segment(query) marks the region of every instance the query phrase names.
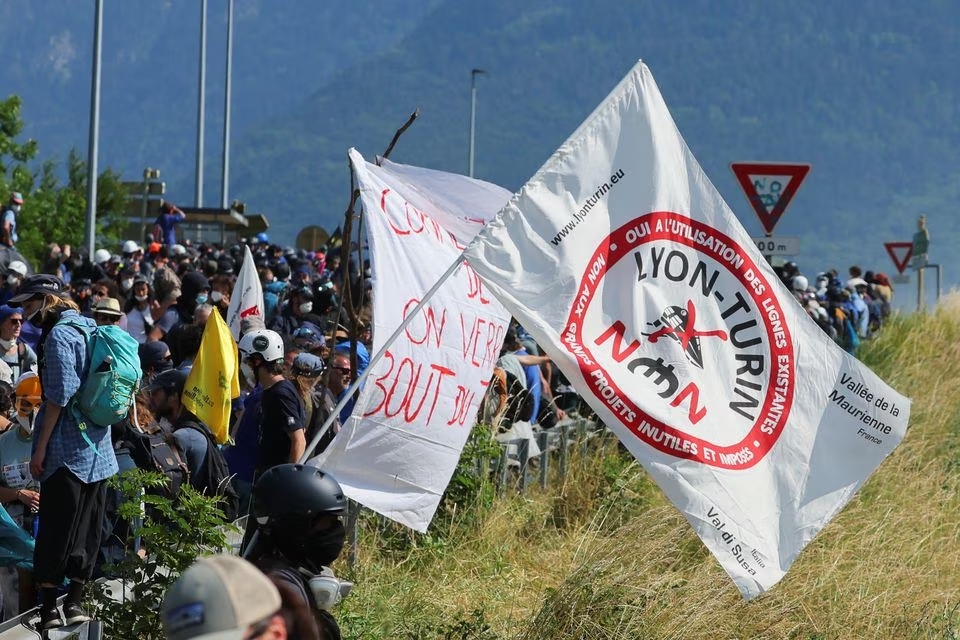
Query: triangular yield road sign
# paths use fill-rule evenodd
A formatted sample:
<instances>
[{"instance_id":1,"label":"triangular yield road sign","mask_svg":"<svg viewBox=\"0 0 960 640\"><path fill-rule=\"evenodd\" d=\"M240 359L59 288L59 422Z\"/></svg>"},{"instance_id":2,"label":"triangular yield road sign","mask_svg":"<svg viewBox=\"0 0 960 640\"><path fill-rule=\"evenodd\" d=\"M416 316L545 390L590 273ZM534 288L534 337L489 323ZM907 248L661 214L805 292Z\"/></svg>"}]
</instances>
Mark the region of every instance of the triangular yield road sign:
<instances>
[{"instance_id":1,"label":"triangular yield road sign","mask_svg":"<svg viewBox=\"0 0 960 640\"><path fill-rule=\"evenodd\" d=\"M731 168L767 234L772 234L777 223L808 173L812 165L806 164L743 162L731 163Z\"/></svg>"},{"instance_id":2,"label":"triangular yield road sign","mask_svg":"<svg viewBox=\"0 0 960 640\"><path fill-rule=\"evenodd\" d=\"M902 273L912 257L913 246L912 242L889 242L884 244L886 251L891 258L897 269L898 273ZM902 253L902 258L898 258L898 253Z\"/></svg>"}]
</instances>

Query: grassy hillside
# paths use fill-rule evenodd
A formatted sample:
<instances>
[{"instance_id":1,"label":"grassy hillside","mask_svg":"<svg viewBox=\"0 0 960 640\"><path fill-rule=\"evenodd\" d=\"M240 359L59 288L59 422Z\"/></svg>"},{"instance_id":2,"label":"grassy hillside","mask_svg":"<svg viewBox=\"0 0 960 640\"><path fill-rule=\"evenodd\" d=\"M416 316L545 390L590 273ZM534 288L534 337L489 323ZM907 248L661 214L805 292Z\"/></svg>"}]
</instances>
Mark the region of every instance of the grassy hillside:
<instances>
[{"instance_id":1,"label":"grassy hillside","mask_svg":"<svg viewBox=\"0 0 960 640\"><path fill-rule=\"evenodd\" d=\"M355 576L357 586L338 614L349 638L514 640L676 638L795 638L809 640L860 638L954 639L960 635L960 347L960 296L952 295L930 316L899 317L861 353L863 360L889 383L913 399L912 423L902 444L831 524L810 544L781 583L761 598L747 604L680 515L631 459L612 446L594 448L584 460L574 460L566 483L554 482L549 490L512 494L484 506L440 514L428 536L412 535L370 519L363 522Z\"/></svg>"}]
</instances>

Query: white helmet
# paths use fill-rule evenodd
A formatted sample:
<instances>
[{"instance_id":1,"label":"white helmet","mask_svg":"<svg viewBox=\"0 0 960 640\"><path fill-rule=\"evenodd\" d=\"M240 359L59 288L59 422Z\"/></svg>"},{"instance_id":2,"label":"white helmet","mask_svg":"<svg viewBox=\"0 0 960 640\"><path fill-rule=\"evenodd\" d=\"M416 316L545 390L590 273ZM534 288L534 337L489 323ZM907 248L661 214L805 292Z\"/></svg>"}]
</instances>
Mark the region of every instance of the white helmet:
<instances>
[{"instance_id":1,"label":"white helmet","mask_svg":"<svg viewBox=\"0 0 960 640\"><path fill-rule=\"evenodd\" d=\"M135 241L131 240L126 240L122 245L122 253L127 254L132 254L142 250Z\"/></svg>"},{"instance_id":2,"label":"white helmet","mask_svg":"<svg viewBox=\"0 0 960 640\"><path fill-rule=\"evenodd\" d=\"M23 262L19 260L14 260L9 263L7 267L8 272L13 272L18 274L21 276L26 276L28 270L27 265Z\"/></svg>"},{"instance_id":3,"label":"white helmet","mask_svg":"<svg viewBox=\"0 0 960 640\"><path fill-rule=\"evenodd\" d=\"M808 286L808 280L805 276L801 275L796 275L792 280L792 287L793 291L800 292L805 292Z\"/></svg>"},{"instance_id":4,"label":"white helmet","mask_svg":"<svg viewBox=\"0 0 960 640\"><path fill-rule=\"evenodd\" d=\"M102 264L108 262L110 259L111 255L109 251L105 249L99 249L94 252L93 259L94 264Z\"/></svg>"},{"instance_id":5,"label":"white helmet","mask_svg":"<svg viewBox=\"0 0 960 640\"><path fill-rule=\"evenodd\" d=\"M265 362L272 362L284 359L284 348L282 338L277 332L266 329L258 329L246 333L240 340L238 347L242 358L248 357L255 354L259 354Z\"/></svg>"}]
</instances>

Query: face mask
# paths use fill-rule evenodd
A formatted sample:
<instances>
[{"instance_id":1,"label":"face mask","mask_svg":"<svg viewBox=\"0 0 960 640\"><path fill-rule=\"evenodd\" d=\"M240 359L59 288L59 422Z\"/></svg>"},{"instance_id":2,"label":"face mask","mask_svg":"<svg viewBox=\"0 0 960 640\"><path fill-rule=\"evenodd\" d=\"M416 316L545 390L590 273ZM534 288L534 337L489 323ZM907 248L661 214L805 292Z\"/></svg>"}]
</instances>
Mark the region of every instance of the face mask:
<instances>
[{"instance_id":1,"label":"face mask","mask_svg":"<svg viewBox=\"0 0 960 640\"><path fill-rule=\"evenodd\" d=\"M13 348L16 343L16 339L6 340L0 339L0 348L4 351L8 351Z\"/></svg>"},{"instance_id":2,"label":"face mask","mask_svg":"<svg viewBox=\"0 0 960 640\"><path fill-rule=\"evenodd\" d=\"M148 295L145 295L141 296L135 296L135 300L138 302L143 302L147 301L149 296Z\"/></svg>"},{"instance_id":3,"label":"face mask","mask_svg":"<svg viewBox=\"0 0 960 640\"><path fill-rule=\"evenodd\" d=\"M205 294L201 294L197 296L196 303L198 305L204 304L208 301L208 296Z\"/></svg>"},{"instance_id":4,"label":"face mask","mask_svg":"<svg viewBox=\"0 0 960 640\"><path fill-rule=\"evenodd\" d=\"M36 416L36 411L32 411L26 416L18 414L16 416L18 423L23 430L28 433L32 433Z\"/></svg>"},{"instance_id":5,"label":"face mask","mask_svg":"<svg viewBox=\"0 0 960 640\"><path fill-rule=\"evenodd\" d=\"M249 364L245 362L240 362L240 368L241 372L245 380L250 384L254 384L257 382L256 377L255 371Z\"/></svg>"},{"instance_id":6,"label":"face mask","mask_svg":"<svg viewBox=\"0 0 960 640\"><path fill-rule=\"evenodd\" d=\"M28 315L25 315L24 320L30 322L36 326L35 320L39 320L38 314L43 310L43 305L40 305L36 310Z\"/></svg>"},{"instance_id":7,"label":"face mask","mask_svg":"<svg viewBox=\"0 0 960 640\"><path fill-rule=\"evenodd\" d=\"M307 314L311 312L313 307L313 302L302 303L299 307L300 314Z\"/></svg>"},{"instance_id":8,"label":"face mask","mask_svg":"<svg viewBox=\"0 0 960 640\"><path fill-rule=\"evenodd\" d=\"M18 276L14 275L8 275L7 279L7 283L11 285L14 285L18 283L20 279Z\"/></svg>"},{"instance_id":9,"label":"face mask","mask_svg":"<svg viewBox=\"0 0 960 640\"><path fill-rule=\"evenodd\" d=\"M153 375L152 377L167 370L172 369L172 363L167 360L163 360L154 364L153 369Z\"/></svg>"},{"instance_id":10,"label":"face mask","mask_svg":"<svg viewBox=\"0 0 960 640\"><path fill-rule=\"evenodd\" d=\"M217 304L222 300L222 293L218 291L213 291L210 296L210 299L212 303Z\"/></svg>"},{"instance_id":11,"label":"face mask","mask_svg":"<svg viewBox=\"0 0 960 640\"><path fill-rule=\"evenodd\" d=\"M22 207L18 204L14 204L12 207L12 209L15 213L19 213L20 212Z\"/></svg>"},{"instance_id":12,"label":"face mask","mask_svg":"<svg viewBox=\"0 0 960 640\"><path fill-rule=\"evenodd\" d=\"M302 559L316 566L328 566L334 562L343 550L345 538L345 529L342 523L338 523L329 529L313 534L308 534L305 539L301 542L299 550L302 555Z\"/></svg>"},{"instance_id":13,"label":"face mask","mask_svg":"<svg viewBox=\"0 0 960 640\"><path fill-rule=\"evenodd\" d=\"M133 279L126 279L121 282L121 285L123 289L123 290L127 291L131 289L132 289L133 283Z\"/></svg>"}]
</instances>

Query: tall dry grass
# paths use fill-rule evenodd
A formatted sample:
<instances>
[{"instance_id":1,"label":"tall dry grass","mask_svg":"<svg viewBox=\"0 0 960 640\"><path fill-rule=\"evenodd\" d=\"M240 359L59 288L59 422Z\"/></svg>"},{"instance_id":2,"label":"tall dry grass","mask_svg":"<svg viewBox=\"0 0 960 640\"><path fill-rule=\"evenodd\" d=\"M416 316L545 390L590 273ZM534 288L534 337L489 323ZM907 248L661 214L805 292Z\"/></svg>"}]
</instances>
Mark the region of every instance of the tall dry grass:
<instances>
[{"instance_id":1,"label":"tall dry grass","mask_svg":"<svg viewBox=\"0 0 960 640\"><path fill-rule=\"evenodd\" d=\"M782 582L765 595L747 604L674 507L669 505L638 466L609 446L604 455L594 448L584 460L573 460L567 482L556 480L546 492L511 493L485 509L463 509L426 536L415 536L368 519L363 528L354 578L358 585L340 615L349 637L518 639L589 638L804 638L960 638L960 326L960 296L948 296L933 314L897 317L862 351L861 358L896 389L913 398L911 425L904 440L839 516L806 548Z\"/></svg>"}]
</instances>

